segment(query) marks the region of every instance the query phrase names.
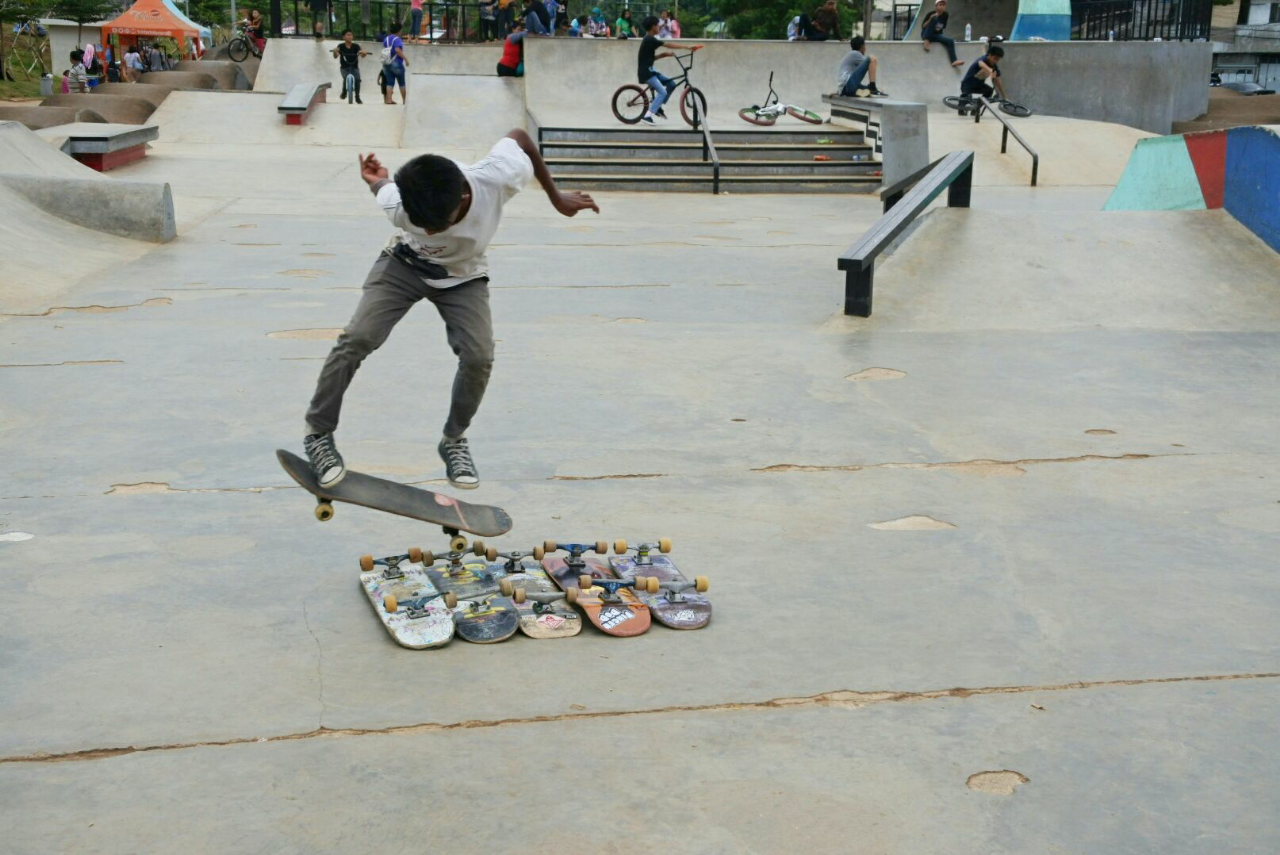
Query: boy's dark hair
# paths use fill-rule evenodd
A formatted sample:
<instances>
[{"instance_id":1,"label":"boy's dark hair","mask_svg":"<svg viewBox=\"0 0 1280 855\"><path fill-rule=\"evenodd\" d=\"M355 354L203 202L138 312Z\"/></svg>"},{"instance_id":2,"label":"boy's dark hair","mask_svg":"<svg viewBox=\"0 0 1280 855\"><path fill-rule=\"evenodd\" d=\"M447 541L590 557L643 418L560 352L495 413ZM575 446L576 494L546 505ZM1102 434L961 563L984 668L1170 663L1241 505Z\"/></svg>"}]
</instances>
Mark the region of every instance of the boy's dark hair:
<instances>
[{"instance_id":1,"label":"boy's dark hair","mask_svg":"<svg viewBox=\"0 0 1280 855\"><path fill-rule=\"evenodd\" d=\"M75 49L70 52L70 58L72 62L77 63L81 62L84 54L83 50L79 49Z\"/></svg>"},{"instance_id":2,"label":"boy's dark hair","mask_svg":"<svg viewBox=\"0 0 1280 855\"><path fill-rule=\"evenodd\" d=\"M1005 53L1002 47L998 45L990 45L987 51L987 55L994 56L999 58L1004 56Z\"/></svg>"},{"instance_id":3,"label":"boy's dark hair","mask_svg":"<svg viewBox=\"0 0 1280 855\"><path fill-rule=\"evenodd\" d=\"M450 218L459 206L465 185L465 180L457 164L445 157L428 154L413 158L398 169L393 178L401 193L401 202L411 222L420 228L439 232L450 226Z\"/></svg>"},{"instance_id":4,"label":"boy's dark hair","mask_svg":"<svg viewBox=\"0 0 1280 855\"><path fill-rule=\"evenodd\" d=\"M345 37L346 34L351 33L354 37L354 31L348 28L349 29L344 29L341 34L342 37Z\"/></svg>"},{"instance_id":5,"label":"boy's dark hair","mask_svg":"<svg viewBox=\"0 0 1280 855\"><path fill-rule=\"evenodd\" d=\"M396 21L391 23L388 28L389 34L398 34L402 28L400 22Z\"/></svg>"},{"instance_id":6,"label":"boy's dark hair","mask_svg":"<svg viewBox=\"0 0 1280 855\"><path fill-rule=\"evenodd\" d=\"M646 33L654 27L659 25L660 21L659 18L653 15L648 15L642 22L642 30L646 32Z\"/></svg>"},{"instance_id":7,"label":"boy's dark hair","mask_svg":"<svg viewBox=\"0 0 1280 855\"><path fill-rule=\"evenodd\" d=\"M856 35L850 38L850 46L851 50L861 52L865 44L865 38L860 35Z\"/></svg>"}]
</instances>

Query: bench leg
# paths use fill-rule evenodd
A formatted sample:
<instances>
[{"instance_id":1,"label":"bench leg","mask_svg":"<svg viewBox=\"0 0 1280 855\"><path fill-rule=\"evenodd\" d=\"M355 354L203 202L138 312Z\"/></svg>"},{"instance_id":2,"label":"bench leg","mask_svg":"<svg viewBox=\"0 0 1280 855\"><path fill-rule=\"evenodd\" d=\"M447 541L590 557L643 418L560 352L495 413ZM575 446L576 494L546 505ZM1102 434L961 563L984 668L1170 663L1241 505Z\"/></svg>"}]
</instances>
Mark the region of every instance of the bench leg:
<instances>
[{"instance_id":1,"label":"bench leg","mask_svg":"<svg viewBox=\"0 0 1280 855\"><path fill-rule=\"evenodd\" d=\"M970 207L971 187L973 170L972 163L948 186L948 207Z\"/></svg>"},{"instance_id":2,"label":"bench leg","mask_svg":"<svg viewBox=\"0 0 1280 855\"><path fill-rule=\"evenodd\" d=\"M846 270L844 314L848 316L870 317L872 308L872 293L874 264L868 264L865 268L858 270Z\"/></svg>"}]
</instances>

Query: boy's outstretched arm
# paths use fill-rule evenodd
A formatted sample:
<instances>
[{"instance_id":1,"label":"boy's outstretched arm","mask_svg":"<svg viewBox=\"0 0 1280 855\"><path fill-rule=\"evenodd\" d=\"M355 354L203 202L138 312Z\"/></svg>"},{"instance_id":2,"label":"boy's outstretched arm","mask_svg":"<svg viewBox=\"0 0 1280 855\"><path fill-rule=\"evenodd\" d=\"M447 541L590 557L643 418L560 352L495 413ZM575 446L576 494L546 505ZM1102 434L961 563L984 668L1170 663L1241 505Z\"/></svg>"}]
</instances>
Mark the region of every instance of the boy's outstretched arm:
<instances>
[{"instance_id":1,"label":"boy's outstretched arm","mask_svg":"<svg viewBox=\"0 0 1280 855\"><path fill-rule=\"evenodd\" d=\"M508 133L507 137L513 139L531 160L536 178L543 188L554 208L563 215L569 217L575 216L579 211L589 209L599 214L598 207L589 194L577 191L562 192L556 185L535 143L528 133L522 129L514 129Z\"/></svg>"}]
</instances>

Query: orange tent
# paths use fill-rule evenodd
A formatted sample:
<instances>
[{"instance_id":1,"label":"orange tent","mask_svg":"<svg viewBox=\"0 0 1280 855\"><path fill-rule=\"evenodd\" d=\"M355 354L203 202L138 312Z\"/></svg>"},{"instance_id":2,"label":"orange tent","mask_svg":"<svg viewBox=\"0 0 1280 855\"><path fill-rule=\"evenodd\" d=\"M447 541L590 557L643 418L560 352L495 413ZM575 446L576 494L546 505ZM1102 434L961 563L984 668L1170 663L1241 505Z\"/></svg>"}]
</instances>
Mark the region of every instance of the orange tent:
<instances>
[{"instance_id":1,"label":"orange tent","mask_svg":"<svg viewBox=\"0 0 1280 855\"><path fill-rule=\"evenodd\" d=\"M135 4L115 19L102 26L102 40L105 45L110 35L156 37L170 37L181 43L188 38L194 40L199 37L199 30L181 21L171 13L162 0L139 0Z\"/></svg>"}]
</instances>

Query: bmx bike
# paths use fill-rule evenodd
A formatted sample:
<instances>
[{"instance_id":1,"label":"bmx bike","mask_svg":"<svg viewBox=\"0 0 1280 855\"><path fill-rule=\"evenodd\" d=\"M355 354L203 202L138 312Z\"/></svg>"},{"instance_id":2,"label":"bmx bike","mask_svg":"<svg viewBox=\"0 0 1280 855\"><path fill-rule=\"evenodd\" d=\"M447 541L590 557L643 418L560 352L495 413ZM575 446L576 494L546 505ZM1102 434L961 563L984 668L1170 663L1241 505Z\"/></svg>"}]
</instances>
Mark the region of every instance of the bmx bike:
<instances>
[{"instance_id":1,"label":"bmx bike","mask_svg":"<svg viewBox=\"0 0 1280 855\"><path fill-rule=\"evenodd\" d=\"M706 117L707 103L705 95L688 80L693 64L694 51L683 54L676 54L675 58L682 68L682 74L673 79L672 94L683 84L679 100L681 114L687 124L697 129ZM618 88L613 95L612 108L615 117L625 124L633 125L639 123L647 112L656 94L651 86L636 84L626 84Z\"/></svg>"},{"instance_id":2,"label":"bmx bike","mask_svg":"<svg viewBox=\"0 0 1280 855\"><path fill-rule=\"evenodd\" d=\"M345 76L344 81L344 93L348 104L353 104L355 100L355 74L349 71Z\"/></svg>"},{"instance_id":3,"label":"bmx bike","mask_svg":"<svg viewBox=\"0 0 1280 855\"><path fill-rule=\"evenodd\" d=\"M256 44L248 35L243 27L235 26L234 36L228 44L228 55L234 62L243 62L251 53L256 57L261 58L262 54L257 48Z\"/></svg>"},{"instance_id":4,"label":"bmx bike","mask_svg":"<svg viewBox=\"0 0 1280 855\"><path fill-rule=\"evenodd\" d=\"M951 95L943 98L943 103L963 116L978 113L986 108L976 97L963 95ZM987 99L990 104L997 106L1002 112L1015 117L1028 117L1033 113L1028 107L1012 102L996 95Z\"/></svg>"},{"instance_id":5,"label":"bmx bike","mask_svg":"<svg viewBox=\"0 0 1280 855\"><path fill-rule=\"evenodd\" d=\"M769 78L769 92L763 106L757 105L739 110L739 115L744 121L761 126L773 126L781 115L785 114L801 121L813 124L823 124L823 117L815 112L795 106L781 103L779 97L773 87L774 72L771 71Z\"/></svg>"}]
</instances>

